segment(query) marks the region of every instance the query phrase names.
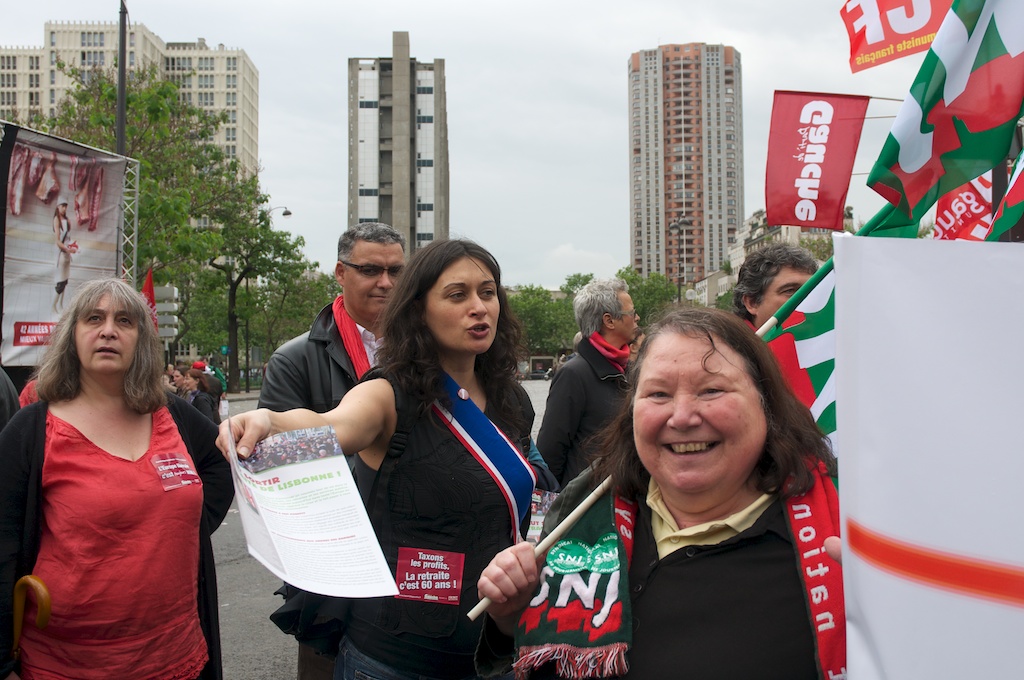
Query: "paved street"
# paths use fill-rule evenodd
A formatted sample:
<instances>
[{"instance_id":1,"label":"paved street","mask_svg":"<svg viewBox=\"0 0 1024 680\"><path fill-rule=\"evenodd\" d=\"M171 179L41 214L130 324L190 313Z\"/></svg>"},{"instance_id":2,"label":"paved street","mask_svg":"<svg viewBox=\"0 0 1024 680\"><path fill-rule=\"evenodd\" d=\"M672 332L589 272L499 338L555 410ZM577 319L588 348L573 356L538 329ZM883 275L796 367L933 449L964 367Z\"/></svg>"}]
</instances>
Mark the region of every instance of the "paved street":
<instances>
[{"instance_id":1,"label":"paved street","mask_svg":"<svg viewBox=\"0 0 1024 680\"><path fill-rule=\"evenodd\" d=\"M248 554L237 512L233 506L225 521L213 537L218 577L224 669L226 680L287 680L295 677L295 644L293 638L282 633L267 617L279 606L281 599L273 594L281 582ZM535 439L542 419L549 382L543 380L523 381L536 411L533 433ZM241 413L256 407L258 392L228 395L231 415Z\"/></svg>"}]
</instances>

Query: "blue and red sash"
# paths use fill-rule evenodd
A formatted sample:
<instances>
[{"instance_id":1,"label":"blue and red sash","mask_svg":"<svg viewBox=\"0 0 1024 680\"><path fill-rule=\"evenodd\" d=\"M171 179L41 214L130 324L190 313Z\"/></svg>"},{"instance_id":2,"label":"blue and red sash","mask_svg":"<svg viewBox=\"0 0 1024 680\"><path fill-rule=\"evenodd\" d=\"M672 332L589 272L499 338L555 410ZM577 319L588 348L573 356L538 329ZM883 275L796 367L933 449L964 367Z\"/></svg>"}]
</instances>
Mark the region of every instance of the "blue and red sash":
<instances>
[{"instance_id":1,"label":"blue and red sash","mask_svg":"<svg viewBox=\"0 0 1024 680\"><path fill-rule=\"evenodd\" d=\"M531 497L536 484L536 474L522 453L497 426L488 419L472 400L459 398L459 385L445 373L445 387L449 394L451 409L447 409L436 400L432 406L433 411L448 427L455 436L484 468L495 482L504 497L509 508L512 526L512 540L517 542L522 540L519 529L530 508Z\"/></svg>"}]
</instances>

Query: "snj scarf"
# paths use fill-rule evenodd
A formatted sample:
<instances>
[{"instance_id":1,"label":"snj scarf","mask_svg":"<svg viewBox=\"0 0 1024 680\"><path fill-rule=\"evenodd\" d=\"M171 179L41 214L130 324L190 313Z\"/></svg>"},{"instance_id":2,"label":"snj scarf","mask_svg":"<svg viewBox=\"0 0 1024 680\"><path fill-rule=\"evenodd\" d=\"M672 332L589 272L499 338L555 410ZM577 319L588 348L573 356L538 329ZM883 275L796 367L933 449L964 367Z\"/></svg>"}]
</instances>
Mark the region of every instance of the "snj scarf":
<instances>
[{"instance_id":1,"label":"snj scarf","mask_svg":"<svg viewBox=\"0 0 1024 680\"><path fill-rule=\"evenodd\" d=\"M554 661L557 677L572 679L618 677L629 671L626 653L631 644L632 626L627 567L631 558L636 504L609 494L598 501L548 552L538 592L520 618L515 635L518 658L514 665L517 680L528 678L532 670ZM815 483L810 492L785 500L785 513L792 535L818 653L818 665L822 677L844 677L846 641L841 569L823 553L823 538L839 534L839 511L837 491L823 464L814 467Z\"/></svg>"},{"instance_id":2,"label":"snj scarf","mask_svg":"<svg viewBox=\"0 0 1024 680\"><path fill-rule=\"evenodd\" d=\"M370 368L368 359L361 335L354 320L349 316L345 308L343 295L338 295L332 306L333 314L345 349L352 362L357 378L361 378Z\"/></svg>"}]
</instances>

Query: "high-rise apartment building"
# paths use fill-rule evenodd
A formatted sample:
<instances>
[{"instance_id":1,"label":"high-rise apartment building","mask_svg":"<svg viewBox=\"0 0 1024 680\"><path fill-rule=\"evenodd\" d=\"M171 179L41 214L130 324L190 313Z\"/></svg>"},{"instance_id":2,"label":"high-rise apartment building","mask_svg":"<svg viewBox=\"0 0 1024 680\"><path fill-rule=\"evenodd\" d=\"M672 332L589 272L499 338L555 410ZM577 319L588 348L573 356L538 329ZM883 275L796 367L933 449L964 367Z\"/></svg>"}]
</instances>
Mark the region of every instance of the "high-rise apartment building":
<instances>
[{"instance_id":1,"label":"high-rise apartment building","mask_svg":"<svg viewBox=\"0 0 1024 680\"><path fill-rule=\"evenodd\" d=\"M635 270L644 275L657 272L680 284L692 284L718 269L729 257L729 249L744 215L742 99L742 73L739 53L734 47L698 43L664 45L632 54L629 63L630 151L630 260Z\"/></svg>"},{"instance_id":2,"label":"high-rise apartment building","mask_svg":"<svg viewBox=\"0 0 1024 680\"><path fill-rule=\"evenodd\" d=\"M393 56L389 58L353 58L349 60L349 154L348 223L379 221L390 224L407 236L410 252L434 240L447 238L449 231L449 176L444 59L422 63L410 57L408 32L394 32L393 37Z\"/></svg>"},{"instance_id":3,"label":"high-rise apartment building","mask_svg":"<svg viewBox=\"0 0 1024 680\"><path fill-rule=\"evenodd\" d=\"M135 24L128 27L126 52L128 69L152 63L156 64L164 76L178 83L182 99L212 113L226 112L228 120L220 129L216 141L229 157L238 158L242 165L252 171L258 168L258 71L243 49L225 48L223 44L211 49L201 37L195 41L166 43L142 24ZM45 22L43 31L44 47L0 47L0 118L27 117L32 114L55 115L57 104L74 83L58 67L58 61L87 71L94 67L109 68L116 64L119 28L117 22Z\"/></svg>"}]
</instances>

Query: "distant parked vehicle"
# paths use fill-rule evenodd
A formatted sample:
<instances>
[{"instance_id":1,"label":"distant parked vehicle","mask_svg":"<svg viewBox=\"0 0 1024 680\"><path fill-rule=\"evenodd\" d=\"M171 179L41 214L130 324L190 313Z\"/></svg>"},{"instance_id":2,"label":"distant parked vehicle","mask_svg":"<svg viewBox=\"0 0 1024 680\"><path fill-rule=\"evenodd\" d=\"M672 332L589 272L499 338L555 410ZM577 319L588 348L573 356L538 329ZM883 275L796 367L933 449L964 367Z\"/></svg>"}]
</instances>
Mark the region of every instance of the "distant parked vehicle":
<instances>
[{"instance_id":1,"label":"distant parked vehicle","mask_svg":"<svg viewBox=\"0 0 1024 680\"><path fill-rule=\"evenodd\" d=\"M531 371L528 377L529 379L534 380L542 379L545 380L550 380L552 373L552 369L535 369Z\"/></svg>"}]
</instances>

